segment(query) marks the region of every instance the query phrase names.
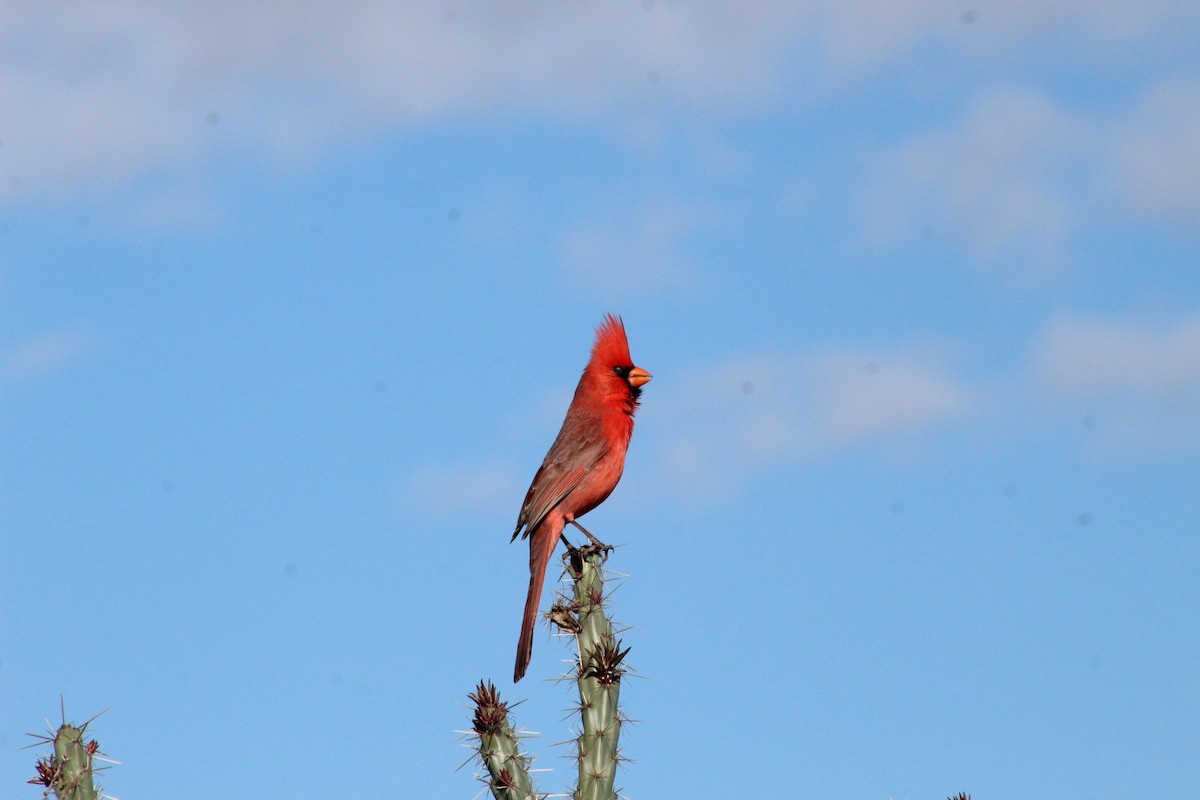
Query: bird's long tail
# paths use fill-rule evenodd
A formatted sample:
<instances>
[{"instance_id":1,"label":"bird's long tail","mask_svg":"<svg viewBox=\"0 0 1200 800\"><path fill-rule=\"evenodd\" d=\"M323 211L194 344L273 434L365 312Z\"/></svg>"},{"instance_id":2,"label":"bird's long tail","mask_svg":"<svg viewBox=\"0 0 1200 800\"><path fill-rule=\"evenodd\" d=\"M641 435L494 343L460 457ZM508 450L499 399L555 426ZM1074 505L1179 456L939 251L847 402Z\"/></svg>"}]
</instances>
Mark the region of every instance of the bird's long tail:
<instances>
[{"instance_id":1,"label":"bird's long tail","mask_svg":"<svg viewBox=\"0 0 1200 800\"><path fill-rule=\"evenodd\" d=\"M531 659L534 629L548 563L558 542L560 530L554 530L552 525L544 525L530 537L530 581L516 656L514 672L514 683L519 682L525 674Z\"/></svg>"}]
</instances>

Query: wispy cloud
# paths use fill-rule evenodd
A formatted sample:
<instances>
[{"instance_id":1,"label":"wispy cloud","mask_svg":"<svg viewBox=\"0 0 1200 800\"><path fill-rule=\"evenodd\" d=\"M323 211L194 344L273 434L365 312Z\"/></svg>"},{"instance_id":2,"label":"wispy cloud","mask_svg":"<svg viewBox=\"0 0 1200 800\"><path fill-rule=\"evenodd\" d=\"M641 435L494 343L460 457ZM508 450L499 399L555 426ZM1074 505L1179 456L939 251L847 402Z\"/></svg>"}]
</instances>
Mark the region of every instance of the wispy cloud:
<instances>
[{"instance_id":1,"label":"wispy cloud","mask_svg":"<svg viewBox=\"0 0 1200 800\"><path fill-rule=\"evenodd\" d=\"M813 363L810 373L817 395L816 420L821 431L820 440L828 447L843 447L884 437L919 433L943 420L963 414L969 404L969 392L938 365L917 361L910 357L892 355L869 359L861 354L838 353L822 356Z\"/></svg>"},{"instance_id":2,"label":"wispy cloud","mask_svg":"<svg viewBox=\"0 0 1200 800\"><path fill-rule=\"evenodd\" d=\"M129 0L87 5L14 1L0 7L0 108L5 108L0 204L125 185L150 171L199 167L220 152L239 152L282 163L305 159L333 142L447 120L526 114L562 121L602 120L620 130L650 130L660 109L678 106L716 115L762 107L785 91L824 92L917 53L924 44L936 41L954 58L1011 59L1020 47L1069 30L1073 47L1091 45L1098 58L1126 57L1194 28L1199 15L1193 3L1164 2L1127 8L1095 3L976 3L969 14L932 0L833 2L678 3L659 0L576 4L537 2L518 5L469 0L417 3L360 2L337 6L306 0L283 4L160 4Z\"/></svg>"},{"instance_id":3,"label":"wispy cloud","mask_svg":"<svg viewBox=\"0 0 1200 800\"><path fill-rule=\"evenodd\" d=\"M6 383L19 383L40 380L64 368L81 357L93 343L93 336L83 327L74 327L48 332L29 339L9 349L2 355L3 373Z\"/></svg>"},{"instance_id":4,"label":"wispy cloud","mask_svg":"<svg viewBox=\"0 0 1200 800\"><path fill-rule=\"evenodd\" d=\"M1150 89L1140 103L1135 115L1124 128L1115 132L1110 143L1110 155L1116 177L1115 183L1126 203L1136 212L1162 217L1193 226L1200 224L1200 159L1197 155L1197 144L1200 140L1200 80L1180 80L1167 80Z\"/></svg>"},{"instance_id":5,"label":"wispy cloud","mask_svg":"<svg viewBox=\"0 0 1200 800\"><path fill-rule=\"evenodd\" d=\"M492 459L479 459L441 464L426 464L408 476L401 484L399 499L406 507L431 516L455 516L467 511L496 510L510 506L519 499L523 490L515 465L502 460Z\"/></svg>"},{"instance_id":6,"label":"wispy cloud","mask_svg":"<svg viewBox=\"0 0 1200 800\"><path fill-rule=\"evenodd\" d=\"M654 424L642 437L651 441L664 479L678 490L712 497L737 487L755 473L790 461L833 457L849 450L916 441L945 423L973 412L978 394L952 375L939 354L919 348L907 353L881 347L877 350L833 349L806 353L747 356L678 376L672 389L655 393L652 412Z\"/></svg>"},{"instance_id":7,"label":"wispy cloud","mask_svg":"<svg viewBox=\"0 0 1200 800\"><path fill-rule=\"evenodd\" d=\"M209 229L225 220L225 213L212 190L207 188L195 181L175 181L169 186L145 193L130 201L124 216L127 225L134 230L151 234L178 231L182 229Z\"/></svg>"},{"instance_id":8,"label":"wispy cloud","mask_svg":"<svg viewBox=\"0 0 1200 800\"><path fill-rule=\"evenodd\" d=\"M1153 40L1161 47L1189 48L1189 33L1200 20L1195 4L1180 0L1151 4L1095 3L1077 0L1049 3L1026 0L999 2L985 0L958 7L936 0L837 2L832 1L797 4L805 12L799 33L809 47L821 53L821 74L828 73L841 82L890 65L931 44L967 62L999 62L1028 58L1032 47L1045 54L1046 41L1064 41L1071 53L1099 61L1121 61Z\"/></svg>"},{"instance_id":9,"label":"wispy cloud","mask_svg":"<svg viewBox=\"0 0 1200 800\"><path fill-rule=\"evenodd\" d=\"M1193 156L1193 144L1200 133L1200 82L1170 79L1150 86L1127 107L1104 115L1072 109L1043 93L1010 87L990 89L973 101L958 118L876 155L863 200L868 225L881 240L891 243L933 233L959 243L974 263L985 266L1024 264L1030 277L1053 272L1073 261L1072 238L1080 234L1084 223L1107 215L1120 220L1134 213L1185 222L1200 221L1200 160Z\"/></svg>"},{"instance_id":10,"label":"wispy cloud","mask_svg":"<svg viewBox=\"0 0 1200 800\"><path fill-rule=\"evenodd\" d=\"M1127 392L1154 395L1167 398L1200 392L1200 316L1184 320L1170 327L1145 325L1137 326L1130 323L1072 317L1063 317L1052 322L1045 333L1038 356L1040 373L1046 385L1058 394L1072 396Z\"/></svg>"},{"instance_id":11,"label":"wispy cloud","mask_svg":"<svg viewBox=\"0 0 1200 800\"><path fill-rule=\"evenodd\" d=\"M623 209L578 223L562 233L557 248L567 282L591 296L619 301L665 289L681 289L696 285L699 279L696 267L685 253L685 239L707 221L703 213L684 204L667 204L635 213Z\"/></svg>"},{"instance_id":12,"label":"wispy cloud","mask_svg":"<svg viewBox=\"0 0 1200 800\"><path fill-rule=\"evenodd\" d=\"M1115 320L1062 317L1048 325L1036 349L1034 360L1039 383L1047 399L1085 414L1098 429L1103 442L1110 448L1165 448L1193 447L1200 442L1200 314L1168 326Z\"/></svg>"},{"instance_id":13,"label":"wispy cloud","mask_svg":"<svg viewBox=\"0 0 1200 800\"><path fill-rule=\"evenodd\" d=\"M363 2L347 7L305 1L281 5L225 3L215 6L161 5L130 0L97 5L8 2L0 14L0 107L7 109L2 135L6 166L0 202L121 185L151 170L198 164L220 151L251 151L282 162L305 157L336 137L362 136L437 120L523 112L570 120L610 113L615 102L636 109L641 98L702 100L707 109L738 108L766 96L776 77L776 64L796 15L784 2L723 7L650 2L502 5L473 0L451 4Z\"/></svg>"},{"instance_id":14,"label":"wispy cloud","mask_svg":"<svg viewBox=\"0 0 1200 800\"><path fill-rule=\"evenodd\" d=\"M889 241L927 233L948 236L962 244L978 264L991 265L1026 262L1039 272L1056 269L1062 264L1065 241L1076 214L1074 205L1079 187L1070 185L1081 152L1094 152L1093 134L1079 120L1042 96L1011 88L992 91L977 100L960 121L925 134L882 155L875 165L876 178L865 191L869 221L876 234Z\"/></svg>"}]
</instances>

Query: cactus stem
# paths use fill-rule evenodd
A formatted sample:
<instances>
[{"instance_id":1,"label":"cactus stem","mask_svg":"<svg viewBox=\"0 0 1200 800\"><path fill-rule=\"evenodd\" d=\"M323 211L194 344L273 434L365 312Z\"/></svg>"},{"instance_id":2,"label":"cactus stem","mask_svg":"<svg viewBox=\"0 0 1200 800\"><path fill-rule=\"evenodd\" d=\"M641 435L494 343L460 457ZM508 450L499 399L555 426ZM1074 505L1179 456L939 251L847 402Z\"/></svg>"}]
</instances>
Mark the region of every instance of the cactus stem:
<instances>
[{"instance_id":1,"label":"cactus stem","mask_svg":"<svg viewBox=\"0 0 1200 800\"><path fill-rule=\"evenodd\" d=\"M497 688L489 681L480 681L475 691L467 695L475 707L472 734L477 737L477 753L489 777L481 778L487 785L496 800L539 800L540 796L536 791L530 778L531 766L528 755L520 751L519 738L508 719L508 703L501 701Z\"/></svg>"},{"instance_id":2,"label":"cactus stem","mask_svg":"<svg viewBox=\"0 0 1200 800\"><path fill-rule=\"evenodd\" d=\"M99 800L106 797L95 784L94 775L98 769L93 765L96 760L118 763L107 758L100 752L98 743L94 738L88 739L88 727L103 711L78 726L66 723L65 703L62 703L63 724L49 736L30 734L42 744L51 744L54 752L35 761L36 776L28 783L45 786L43 795L48 798L52 792L59 800Z\"/></svg>"}]
</instances>

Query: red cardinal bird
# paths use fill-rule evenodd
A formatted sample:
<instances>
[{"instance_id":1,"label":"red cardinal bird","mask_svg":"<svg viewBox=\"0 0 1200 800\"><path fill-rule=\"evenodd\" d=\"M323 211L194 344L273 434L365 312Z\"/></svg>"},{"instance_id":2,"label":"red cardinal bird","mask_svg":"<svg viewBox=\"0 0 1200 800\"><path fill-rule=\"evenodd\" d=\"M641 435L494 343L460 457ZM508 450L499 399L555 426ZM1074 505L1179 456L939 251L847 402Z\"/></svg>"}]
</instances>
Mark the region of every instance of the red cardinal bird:
<instances>
[{"instance_id":1,"label":"red cardinal bird","mask_svg":"<svg viewBox=\"0 0 1200 800\"><path fill-rule=\"evenodd\" d=\"M512 539L530 538L530 580L515 665L514 683L524 676L531 657L533 631L548 562L566 526L596 507L608 497L621 478L641 388L653 376L632 363L622 319L609 314L598 328L591 358L582 375L560 431L533 480L523 504Z\"/></svg>"}]
</instances>

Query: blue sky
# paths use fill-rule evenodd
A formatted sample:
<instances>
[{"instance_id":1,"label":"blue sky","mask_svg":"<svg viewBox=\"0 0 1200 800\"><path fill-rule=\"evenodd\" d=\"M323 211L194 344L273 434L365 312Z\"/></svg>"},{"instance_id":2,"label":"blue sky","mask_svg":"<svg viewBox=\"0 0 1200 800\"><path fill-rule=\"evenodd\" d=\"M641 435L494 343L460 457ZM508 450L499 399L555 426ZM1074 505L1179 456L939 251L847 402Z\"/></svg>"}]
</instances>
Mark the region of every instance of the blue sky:
<instances>
[{"instance_id":1,"label":"blue sky","mask_svg":"<svg viewBox=\"0 0 1200 800\"><path fill-rule=\"evenodd\" d=\"M556 431L603 313L623 315L636 362L651 371L623 483L588 526L619 549L610 566L626 576L615 598L638 677L626 682L628 798L736 796L864 798L1184 797L1200 784L1196 561L1200 558L1200 15L1194 3L664 2L490 4L465 0L403 4L7 4L0 13L0 391L3 395L0 780L12 796L37 796L25 733L56 717L60 693L76 720L110 708L95 727L104 750L123 762L105 781L117 798L320 797L398 792L465 799L478 790L453 731L467 726L466 692L488 676L514 701L552 792L567 786L565 688L552 682L568 649L541 632L528 679L513 688L509 676L527 576L525 548L508 541L526 486Z\"/></svg>"}]
</instances>

